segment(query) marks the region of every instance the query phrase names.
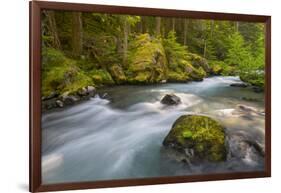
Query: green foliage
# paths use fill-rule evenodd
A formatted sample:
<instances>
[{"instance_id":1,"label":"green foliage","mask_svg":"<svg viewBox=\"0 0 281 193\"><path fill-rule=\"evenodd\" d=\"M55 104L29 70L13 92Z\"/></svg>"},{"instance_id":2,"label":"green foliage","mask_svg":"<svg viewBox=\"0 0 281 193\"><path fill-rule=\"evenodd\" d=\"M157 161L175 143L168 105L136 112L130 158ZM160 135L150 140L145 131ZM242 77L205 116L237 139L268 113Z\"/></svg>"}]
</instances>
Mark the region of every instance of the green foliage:
<instances>
[{"instance_id":1,"label":"green foliage","mask_svg":"<svg viewBox=\"0 0 281 193\"><path fill-rule=\"evenodd\" d=\"M122 84L126 82L127 81L127 77L126 77L122 68L120 65L115 64L109 67L109 71L116 84Z\"/></svg>"},{"instance_id":2,"label":"green foliage","mask_svg":"<svg viewBox=\"0 0 281 193\"><path fill-rule=\"evenodd\" d=\"M166 78L167 64L165 52L160 40L158 39L151 38L149 34L142 34L137 36L136 36L134 41L130 42L129 48L128 59L129 67L126 72L128 79L129 83L155 83L160 81Z\"/></svg>"},{"instance_id":3,"label":"green foliage","mask_svg":"<svg viewBox=\"0 0 281 193\"><path fill-rule=\"evenodd\" d=\"M169 33L167 38L163 40L163 44L167 58L169 71L168 72L168 80L174 82L185 82L189 80L201 80L206 76L206 72L204 70L201 66L206 61L202 62L202 57L195 55L190 54L185 46L183 46L176 41L176 35L174 31L169 32ZM195 63L199 65L195 67L191 64L193 63Z\"/></svg>"},{"instance_id":4,"label":"green foliage","mask_svg":"<svg viewBox=\"0 0 281 193\"><path fill-rule=\"evenodd\" d=\"M92 71L88 72L88 76L93 79L94 84L98 86L105 85L110 85L114 84L114 82L111 76L106 70L100 69L93 69Z\"/></svg>"},{"instance_id":5,"label":"green foliage","mask_svg":"<svg viewBox=\"0 0 281 193\"><path fill-rule=\"evenodd\" d=\"M186 47L179 44L176 40L176 34L173 30L168 33L168 37L165 39L163 39L163 44L168 62L168 66L171 71L184 71L186 66L187 64L188 66L188 54L187 49Z\"/></svg>"},{"instance_id":6,"label":"green foliage","mask_svg":"<svg viewBox=\"0 0 281 193\"><path fill-rule=\"evenodd\" d=\"M227 63L232 66L239 66L240 69L247 67L250 63L251 57L247 47L246 48L243 37L239 34L241 33L235 32L230 38L229 43L229 47L226 60L224 61Z\"/></svg>"},{"instance_id":7,"label":"green foliage","mask_svg":"<svg viewBox=\"0 0 281 193\"><path fill-rule=\"evenodd\" d=\"M87 76L85 74L80 68L76 66L76 61L67 58L59 51L50 48L48 49L44 49L42 53L42 68L43 66L42 75L42 96L48 96L51 92L55 91L60 94L67 91L73 92L85 86L93 84L92 83L91 79Z\"/></svg>"},{"instance_id":8,"label":"green foliage","mask_svg":"<svg viewBox=\"0 0 281 193\"><path fill-rule=\"evenodd\" d=\"M158 21L157 17L93 13L89 12L81 14L82 25L81 29L82 39L75 37L73 17L73 12L63 11L55 11L50 18L47 10L42 13L42 46L43 50L42 67L43 76L52 75L57 75L58 79L50 83L50 81L45 82L48 86L43 85L44 94L55 89L62 90L69 87L62 84L64 74L70 74L74 77L81 77L81 85L90 82L100 85L109 84L157 83L164 79L173 82L185 82L191 80L201 80L208 75L238 75L247 82L262 87L264 83L265 52L264 47L264 24L258 23L205 20L200 20L184 18L162 18ZM75 59L73 51L73 41L76 38L82 42L82 51ZM58 39L60 46L55 46L54 41ZM72 82L77 85L70 89L75 89L79 84ZM49 23L51 18L53 26ZM44 81L49 80L45 76Z\"/></svg>"}]
</instances>

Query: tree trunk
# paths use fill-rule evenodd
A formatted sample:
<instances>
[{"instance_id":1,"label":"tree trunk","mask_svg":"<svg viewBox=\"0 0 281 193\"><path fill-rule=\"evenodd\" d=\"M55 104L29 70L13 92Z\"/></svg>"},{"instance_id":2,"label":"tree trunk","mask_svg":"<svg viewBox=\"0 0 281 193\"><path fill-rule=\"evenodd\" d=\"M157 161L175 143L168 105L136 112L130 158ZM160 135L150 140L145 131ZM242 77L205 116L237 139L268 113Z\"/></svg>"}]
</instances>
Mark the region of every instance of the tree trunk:
<instances>
[{"instance_id":1,"label":"tree trunk","mask_svg":"<svg viewBox=\"0 0 281 193\"><path fill-rule=\"evenodd\" d=\"M183 37L184 35L183 40L184 46L188 45L187 44L187 37L188 23L188 19L184 19L184 30Z\"/></svg>"},{"instance_id":2,"label":"tree trunk","mask_svg":"<svg viewBox=\"0 0 281 193\"><path fill-rule=\"evenodd\" d=\"M127 60L127 57L128 43L129 27L129 25L125 17L124 22L123 31L124 35L123 50L123 63L125 64Z\"/></svg>"},{"instance_id":3,"label":"tree trunk","mask_svg":"<svg viewBox=\"0 0 281 193\"><path fill-rule=\"evenodd\" d=\"M213 36L214 26L214 20L211 20L211 32L210 37L212 41Z\"/></svg>"},{"instance_id":4,"label":"tree trunk","mask_svg":"<svg viewBox=\"0 0 281 193\"><path fill-rule=\"evenodd\" d=\"M73 12L72 15L72 48L73 56L77 57L81 55L82 51L83 42L82 41L82 25L81 12Z\"/></svg>"},{"instance_id":5,"label":"tree trunk","mask_svg":"<svg viewBox=\"0 0 281 193\"><path fill-rule=\"evenodd\" d=\"M172 18L172 31L176 32L175 31L175 26L176 22L175 18Z\"/></svg>"},{"instance_id":6,"label":"tree trunk","mask_svg":"<svg viewBox=\"0 0 281 193\"><path fill-rule=\"evenodd\" d=\"M57 31L57 29L55 17L55 12L53 11L46 11L46 16L48 20L49 26L49 28L50 32L53 39L52 40L52 46L57 49L60 49L61 47L60 41L59 38Z\"/></svg>"},{"instance_id":7,"label":"tree trunk","mask_svg":"<svg viewBox=\"0 0 281 193\"><path fill-rule=\"evenodd\" d=\"M161 17L156 17L156 36L161 36Z\"/></svg>"},{"instance_id":8,"label":"tree trunk","mask_svg":"<svg viewBox=\"0 0 281 193\"><path fill-rule=\"evenodd\" d=\"M239 32L239 22L237 20L236 25L236 32Z\"/></svg>"},{"instance_id":9,"label":"tree trunk","mask_svg":"<svg viewBox=\"0 0 281 193\"><path fill-rule=\"evenodd\" d=\"M146 27L146 21L145 16L143 16L141 17L142 29L142 33L147 33L147 27L146 29L147 25Z\"/></svg>"},{"instance_id":10,"label":"tree trunk","mask_svg":"<svg viewBox=\"0 0 281 193\"><path fill-rule=\"evenodd\" d=\"M203 53L204 58L206 58L207 46L207 40L205 38L204 43L204 55Z\"/></svg>"}]
</instances>

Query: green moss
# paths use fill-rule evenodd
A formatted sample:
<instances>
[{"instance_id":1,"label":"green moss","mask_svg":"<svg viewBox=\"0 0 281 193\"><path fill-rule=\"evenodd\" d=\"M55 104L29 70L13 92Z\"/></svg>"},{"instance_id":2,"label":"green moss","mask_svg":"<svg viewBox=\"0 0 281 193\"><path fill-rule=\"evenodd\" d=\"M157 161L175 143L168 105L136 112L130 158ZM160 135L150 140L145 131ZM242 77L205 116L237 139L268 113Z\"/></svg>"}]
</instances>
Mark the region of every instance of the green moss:
<instances>
[{"instance_id":1,"label":"green moss","mask_svg":"<svg viewBox=\"0 0 281 193\"><path fill-rule=\"evenodd\" d=\"M225 66L224 62L220 61L209 61L209 63L211 70L211 74L217 75L221 75L223 71L223 67Z\"/></svg>"},{"instance_id":2,"label":"green moss","mask_svg":"<svg viewBox=\"0 0 281 193\"><path fill-rule=\"evenodd\" d=\"M205 78L207 74L206 73L202 67L197 68L199 69L192 68L194 69L189 73L189 75L192 79L193 80L199 81L203 80L204 76Z\"/></svg>"},{"instance_id":3,"label":"green moss","mask_svg":"<svg viewBox=\"0 0 281 193\"><path fill-rule=\"evenodd\" d=\"M143 34L136 37L134 41L130 42L128 56L128 62L129 66L126 72L126 74L130 83L155 83L160 81L166 78L166 73L167 69L166 64L167 63L165 53L162 45L160 40L151 38L148 34Z\"/></svg>"},{"instance_id":4,"label":"green moss","mask_svg":"<svg viewBox=\"0 0 281 193\"><path fill-rule=\"evenodd\" d=\"M240 79L245 82L250 83L252 85L262 88L264 88L265 80L265 76L263 72L243 72L245 73L240 73Z\"/></svg>"},{"instance_id":5,"label":"green moss","mask_svg":"<svg viewBox=\"0 0 281 193\"><path fill-rule=\"evenodd\" d=\"M115 64L111 66L110 65L109 71L111 75L115 82L115 83L120 84L124 83L128 80L127 79L123 71L122 67L116 64Z\"/></svg>"},{"instance_id":6,"label":"green moss","mask_svg":"<svg viewBox=\"0 0 281 193\"><path fill-rule=\"evenodd\" d=\"M93 69L92 71L88 72L88 77L89 75L90 79L91 77L94 84L95 85L99 86L104 85L109 85L114 84L114 82L111 76L106 70L100 69Z\"/></svg>"},{"instance_id":7,"label":"green moss","mask_svg":"<svg viewBox=\"0 0 281 193\"><path fill-rule=\"evenodd\" d=\"M177 147L177 149L184 149L186 148L194 150L194 155L198 158L205 159L209 161L222 161L226 159L226 155L225 138L224 128L216 121L210 118L205 116L195 115L183 115L175 121L173 125L171 130L165 139L163 143L165 146L169 146L170 144L174 144L173 147Z\"/></svg>"},{"instance_id":8,"label":"green moss","mask_svg":"<svg viewBox=\"0 0 281 193\"><path fill-rule=\"evenodd\" d=\"M190 59L188 59L194 68L195 67L197 69L201 67L206 73L209 73L210 71L211 70L207 60L204 58L196 54L192 53L188 53L188 58Z\"/></svg>"},{"instance_id":9,"label":"green moss","mask_svg":"<svg viewBox=\"0 0 281 193\"><path fill-rule=\"evenodd\" d=\"M186 82L190 79L188 75L188 73L179 71L180 72L170 71L169 69L167 76L168 81L171 82Z\"/></svg>"},{"instance_id":10,"label":"green moss","mask_svg":"<svg viewBox=\"0 0 281 193\"><path fill-rule=\"evenodd\" d=\"M76 61L68 58L61 52L54 49L44 49L42 53L42 95L47 96L54 91L60 94L67 91L70 92L74 92L79 89L83 87L88 85L92 85L92 81L77 65Z\"/></svg>"}]
</instances>

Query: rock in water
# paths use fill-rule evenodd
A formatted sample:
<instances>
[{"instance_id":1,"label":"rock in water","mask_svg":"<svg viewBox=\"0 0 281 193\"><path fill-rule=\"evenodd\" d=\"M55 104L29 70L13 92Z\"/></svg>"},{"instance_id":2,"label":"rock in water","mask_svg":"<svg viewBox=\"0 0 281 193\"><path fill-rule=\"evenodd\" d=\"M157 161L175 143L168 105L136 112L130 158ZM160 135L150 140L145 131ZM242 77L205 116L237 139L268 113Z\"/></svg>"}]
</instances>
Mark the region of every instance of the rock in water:
<instances>
[{"instance_id":1,"label":"rock in water","mask_svg":"<svg viewBox=\"0 0 281 193\"><path fill-rule=\"evenodd\" d=\"M223 126L219 123L211 118L205 116L197 115L183 115L176 120L173 125L169 133L166 137L163 142L164 147L175 153L171 156L178 160L185 161L189 161L193 162L200 161L209 161L214 162L225 161L227 156L227 149L225 143L226 138ZM176 157L180 157L179 159Z\"/></svg>"},{"instance_id":2,"label":"rock in water","mask_svg":"<svg viewBox=\"0 0 281 193\"><path fill-rule=\"evenodd\" d=\"M234 83L229 85L232 87L240 87L244 88L248 86L247 84L243 83Z\"/></svg>"},{"instance_id":3,"label":"rock in water","mask_svg":"<svg viewBox=\"0 0 281 193\"><path fill-rule=\"evenodd\" d=\"M162 98L161 102L162 104L171 105L177 105L181 103L181 99L177 96L173 94L167 94Z\"/></svg>"},{"instance_id":4,"label":"rock in water","mask_svg":"<svg viewBox=\"0 0 281 193\"><path fill-rule=\"evenodd\" d=\"M64 106L63 102L60 100L56 100L56 105L61 108Z\"/></svg>"}]
</instances>

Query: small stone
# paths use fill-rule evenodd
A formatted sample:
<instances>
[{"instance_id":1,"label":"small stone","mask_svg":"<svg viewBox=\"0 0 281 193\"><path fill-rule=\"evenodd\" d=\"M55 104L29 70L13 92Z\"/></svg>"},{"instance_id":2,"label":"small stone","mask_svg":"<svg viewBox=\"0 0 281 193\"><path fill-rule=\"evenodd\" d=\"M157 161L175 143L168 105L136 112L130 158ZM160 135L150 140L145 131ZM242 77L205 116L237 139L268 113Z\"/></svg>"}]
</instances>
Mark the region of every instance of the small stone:
<instances>
[{"instance_id":1,"label":"small stone","mask_svg":"<svg viewBox=\"0 0 281 193\"><path fill-rule=\"evenodd\" d=\"M95 94L95 90L96 91L95 87L91 86L87 86L87 90L88 96L89 94L92 98Z\"/></svg>"},{"instance_id":2,"label":"small stone","mask_svg":"<svg viewBox=\"0 0 281 193\"><path fill-rule=\"evenodd\" d=\"M85 96L89 93L88 92L86 88L82 88L78 90L77 94L80 96Z\"/></svg>"},{"instance_id":3,"label":"small stone","mask_svg":"<svg viewBox=\"0 0 281 193\"><path fill-rule=\"evenodd\" d=\"M61 108L64 106L63 102L60 100L56 100L56 105Z\"/></svg>"}]
</instances>

